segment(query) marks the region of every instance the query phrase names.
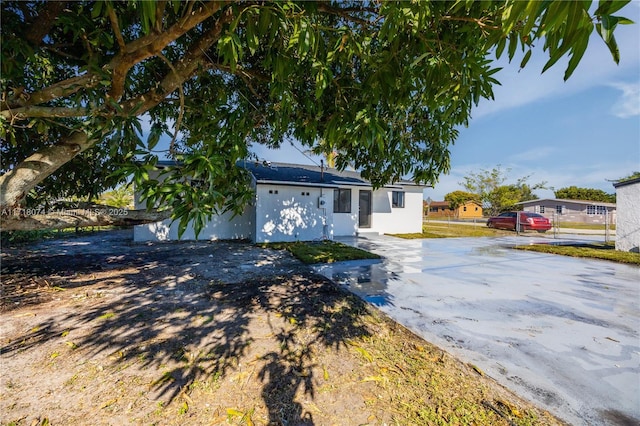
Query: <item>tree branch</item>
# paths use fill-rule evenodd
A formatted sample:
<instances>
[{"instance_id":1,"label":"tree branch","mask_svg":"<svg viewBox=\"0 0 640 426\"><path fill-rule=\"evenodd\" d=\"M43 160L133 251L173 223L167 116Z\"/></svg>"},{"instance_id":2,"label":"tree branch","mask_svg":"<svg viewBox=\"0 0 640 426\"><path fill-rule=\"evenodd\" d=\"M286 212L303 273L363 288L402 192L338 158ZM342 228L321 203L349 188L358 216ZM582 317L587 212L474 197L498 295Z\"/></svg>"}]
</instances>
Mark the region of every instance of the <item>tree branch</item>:
<instances>
[{"instance_id":1,"label":"tree branch","mask_svg":"<svg viewBox=\"0 0 640 426\"><path fill-rule=\"evenodd\" d=\"M44 38L49 32L53 26L56 19L61 12L66 8L66 1L51 1L45 3L42 11L38 14L36 19L25 26L23 34L26 40L31 44L35 46L40 46Z\"/></svg>"},{"instance_id":2,"label":"tree branch","mask_svg":"<svg viewBox=\"0 0 640 426\"><path fill-rule=\"evenodd\" d=\"M329 3L319 2L318 5L318 10L326 13L342 17L352 22L357 23L364 26L370 26L374 23L362 18L355 17L350 13L357 12L365 12L378 15L380 11L376 8L361 7L363 8L356 7L342 8L334 7L328 4Z\"/></svg>"},{"instance_id":3,"label":"tree branch","mask_svg":"<svg viewBox=\"0 0 640 426\"><path fill-rule=\"evenodd\" d=\"M107 3L109 19L120 50L122 52L125 48L125 43L119 26L118 19L116 15L115 11L110 3Z\"/></svg>"},{"instance_id":4,"label":"tree branch","mask_svg":"<svg viewBox=\"0 0 640 426\"><path fill-rule=\"evenodd\" d=\"M77 131L53 146L47 147L33 154L0 177L0 209L15 209L25 197L28 192L63 165L77 155L95 144L96 139L90 139L86 133Z\"/></svg>"},{"instance_id":5,"label":"tree branch","mask_svg":"<svg viewBox=\"0 0 640 426\"><path fill-rule=\"evenodd\" d=\"M189 14L185 18L165 32L160 34L151 34L131 42L102 69L107 70L113 70L111 90L109 94L112 99L119 99L124 91L124 84L127 72L133 65L158 53L174 40L218 11L224 2L208 3L197 11ZM42 104L58 98L67 97L87 88L92 88L100 84L101 78L93 73L87 73L82 75L61 81L39 91L23 97L7 100L0 105L0 110Z\"/></svg>"},{"instance_id":6,"label":"tree branch","mask_svg":"<svg viewBox=\"0 0 640 426\"><path fill-rule=\"evenodd\" d=\"M74 228L96 226L126 226L157 222L170 218L171 212L167 210L163 211L129 210L113 207L97 205L79 209L66 209L40 214L25 214L24 210L16 211L17 214L1 214L0 219L0 229L3 231L57 229Z\"/></svg>"},{"instance_id":7,"label":"tree branch","mask_svg":"<svg viewBox=\"0 0 640 426\"><path fill-rule=\"evenodd\" d=\"M48 102L55 99L68 96L74 94L83 89L97 86L100 82L100 78L92 73L87 73L82 75L64 80L56 83L44 89L29 95L22 93L20 97L3 102L0 108L0 110L7 110L11 108L23 107L31 105L36 105Z\"/></svg>"},{"instance_id":8,"label":"tree branch","mask_svg":"<svg viewBox=\"0 0 640 426\"><path fill-rule=\"evenodd\" d=\"M497 30L501 28L494 25L490 25L484 22L489 19L483 18L477 18L462 16L451 16L447 15L441 17L441 20L446 21L456 21L471 22L476 23L482 30L486 29Z\"/></svg>"},{"instance_id":9,"label":"tree branch","mask_svg":"<svg viewBox=\"0 0 640 426\"><path fill-rule=\"evenodd\" d=\"M123 110L126 112L135 110L137 114L142 114L155 106L161 102L171 93L179 88L186 80L194 75L200 67L207 65L206 52L220 37L224 25L233 19L233 14L229 11L220 16L214 26L198 40L184 56L174 65L174 69L169 72L161 82L157 89L153 89L146 93L128 100L122 104Z\"/></svg>"},{"instance_id":10,"label":"tree branch","mask_svg":"<svg viewBox=\"0 0 640 426\"><path fill-rule=\"evenodd\" d=\"M182 84L178 85L180 100L180 108L179 113L177 119L175 123L175 129L174 134L169 144L169 152L173 155L175 155L175 143L178 136L180 127L181 127L184 114L185 103L184 100L185 98ZM177 71L173 65L165 56L160 53L158 55L167 65L171 70L173 72L177 74Z\"/></svg>"},{"instance_id":11,"label":"tree branch","mask_svg":"<svg viewBox=\"0 0 640 426\"><path fill-rule=\"evenodd\" d=\"M48 107L32 106L28 106L26 107L5 110L0 112L0 116L10 121L19 120L23 120L28 118L37 117L61 118L68 117L82 117L88 115L89 111L87 108Z\"/></svg>"},{"instance_id":12,"label":"tree branch","mask_svg":"<svg viewBox=\"0 0 640 426\"><path fill-rule=\"evenodd\" d=\"M116 101L120 100L124 92L124 87L127 73L131 67L140 62L159 53L169 44L217 12L221 8L222 2L206 3L198 10L188 16L182 21L163 32L159 34L150 34L140 38L126 45L124 50L114 57L110 64L112 71L112 84L108 96Z\"/></svg>"}]
</instances>

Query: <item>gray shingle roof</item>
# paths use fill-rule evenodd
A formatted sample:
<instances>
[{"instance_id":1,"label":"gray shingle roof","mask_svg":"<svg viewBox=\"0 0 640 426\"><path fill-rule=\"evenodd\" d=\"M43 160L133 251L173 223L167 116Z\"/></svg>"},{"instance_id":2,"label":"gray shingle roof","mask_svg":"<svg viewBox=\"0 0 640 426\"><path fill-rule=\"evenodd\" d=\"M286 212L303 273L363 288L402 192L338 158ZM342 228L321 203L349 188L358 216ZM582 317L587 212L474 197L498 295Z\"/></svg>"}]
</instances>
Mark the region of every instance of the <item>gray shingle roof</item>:
<instances>
[{"instance_id":1,"label":"gray shingle roof","mask_svg":"<svg viewBox=\"0 0 640 426\"><path fill-rule=\"evenodd\" d=\"M245 168L252 173L258 183L265 183L269 182L278 183L295 183L325 185L342 185L346 184L362 186L370 186L369 182L363 179L358 172L350 171L339 171L335 169L330 169L325 167L322 172L320 166L310 165L303 165L280 163L266 163L246 161L247 162L239 162L238 165Z\"/></svg>"},{"instance_id":2,"label":"gray shingle roof","mask_svg":"<svg viewBox=\"0 0 640 426\"><path fill-rule=\"evenodd\" d=\"M312 165L304 165L284 163L248 161L237 161L237 166L247 169L254 177L258 183L262 183L287 184L291 185L300 184L307 186L329 186L334 187L340 185L350 185L371 187L371 184L366 179L362 178L359 172L346 170L342 171L332 168L325 167L322 171L320 166ZM403 181L388 186L404 185L409 186L422 186L410 181ZM178 164L172 161L160 161L157 166L173 166Z\"/></svg>"},{"instance_id":3,"label":"gray shingle roof","mask_svg":"<svg viewBox=\"0 0 640 426\"><path fill-rule=\"evenodd\" d=\"M597 201L582 200L568 199L559 199L546 198L542 199L538 199L520 202L515 203L515 205L536 205L542 202L546 201L566 203L571 203L583 205L596 205L608 207L616 207L616 203L609 203Z\"/></svg>"}]
</instances>

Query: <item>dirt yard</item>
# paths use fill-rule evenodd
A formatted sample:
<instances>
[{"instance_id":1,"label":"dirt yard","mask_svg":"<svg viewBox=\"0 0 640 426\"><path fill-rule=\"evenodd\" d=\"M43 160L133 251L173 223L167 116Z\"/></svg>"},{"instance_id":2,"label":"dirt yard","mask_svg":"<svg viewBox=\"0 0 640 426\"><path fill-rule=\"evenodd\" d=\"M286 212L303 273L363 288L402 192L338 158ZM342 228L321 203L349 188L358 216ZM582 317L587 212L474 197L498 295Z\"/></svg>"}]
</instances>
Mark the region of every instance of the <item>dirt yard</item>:
<instances>
[{"instance_id":1,"label":"dirt yard","mask_svg":"<svg viewBox=\"0 0 640 426\"><path fill-rule=\"evenodd\" d=\"M507 425L562 424L549 414L526 403L485 376L477 367L466 365L399 326L353 296L316 274L286 253L234 242L181 242L133 245L131 230L83 234L77 237L2 248L1 341L0 425L205 425L226 424L265 425L464 424Z\"/></svg>"}]
</instances>

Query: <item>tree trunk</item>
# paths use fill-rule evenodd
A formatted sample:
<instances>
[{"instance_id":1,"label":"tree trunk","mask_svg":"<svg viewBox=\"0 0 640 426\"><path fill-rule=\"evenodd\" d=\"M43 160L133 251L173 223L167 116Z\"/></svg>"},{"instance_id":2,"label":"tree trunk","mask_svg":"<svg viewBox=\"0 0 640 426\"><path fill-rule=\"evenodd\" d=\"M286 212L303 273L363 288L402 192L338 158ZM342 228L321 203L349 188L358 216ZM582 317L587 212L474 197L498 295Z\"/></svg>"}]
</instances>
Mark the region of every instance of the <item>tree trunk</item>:
<instances>
[{"instance_id":1,"label":"tree trunk","mask_svg":"<svg viewBox=\"0 0 640 426\"><path fill-rule=\"evenodd\" d=\"M16 214L1 214L0 219L0 229L4 231L27 230L58 229L87 227L92 226L128 226L161 221L170 217L170 211L163 211L129 210L121 208L102 206L90 206L86 208L72 209L63 209L45 213L36 209L15 211Z\"/></svg>"},{"instance_id":2,"label":"tree trunk","mask_svg":"<svg viewBox=\"0 0 640 426\"><path fill-rule=\"evenodd\" d=\"M81 152L91 147L97 141L89 139L85 132L75 132L55 145L43 149L30 156L0 177L0 210L5 214L10 210L17 208L28 192L46 178Z\"/></svg>"}]
</instances>

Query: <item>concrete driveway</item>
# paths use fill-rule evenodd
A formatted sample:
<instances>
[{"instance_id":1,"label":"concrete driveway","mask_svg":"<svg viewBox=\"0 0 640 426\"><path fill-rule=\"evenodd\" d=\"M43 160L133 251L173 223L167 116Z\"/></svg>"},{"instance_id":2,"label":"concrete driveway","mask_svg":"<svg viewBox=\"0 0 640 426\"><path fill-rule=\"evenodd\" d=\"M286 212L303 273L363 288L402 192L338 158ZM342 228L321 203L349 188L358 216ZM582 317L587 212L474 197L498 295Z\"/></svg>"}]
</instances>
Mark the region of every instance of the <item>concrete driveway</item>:
<instances>
[{"instance_id":1,"label":"concrete driveway","mask_svg":"<svg viewBox=\"0 0 640 426\"><path fill-rule=\"evenodd\" d=\"M439 345L465 361L474 364L502 384L566 421L576 425L640 424L640 268L608 262L513 250L512 245L550 240L536 237L475 238L407 240L384 236L340 240L384 256L384 260L346 262L318 267L317 271L342 284L427 340Z\"/></svg>"}]
</instances>

